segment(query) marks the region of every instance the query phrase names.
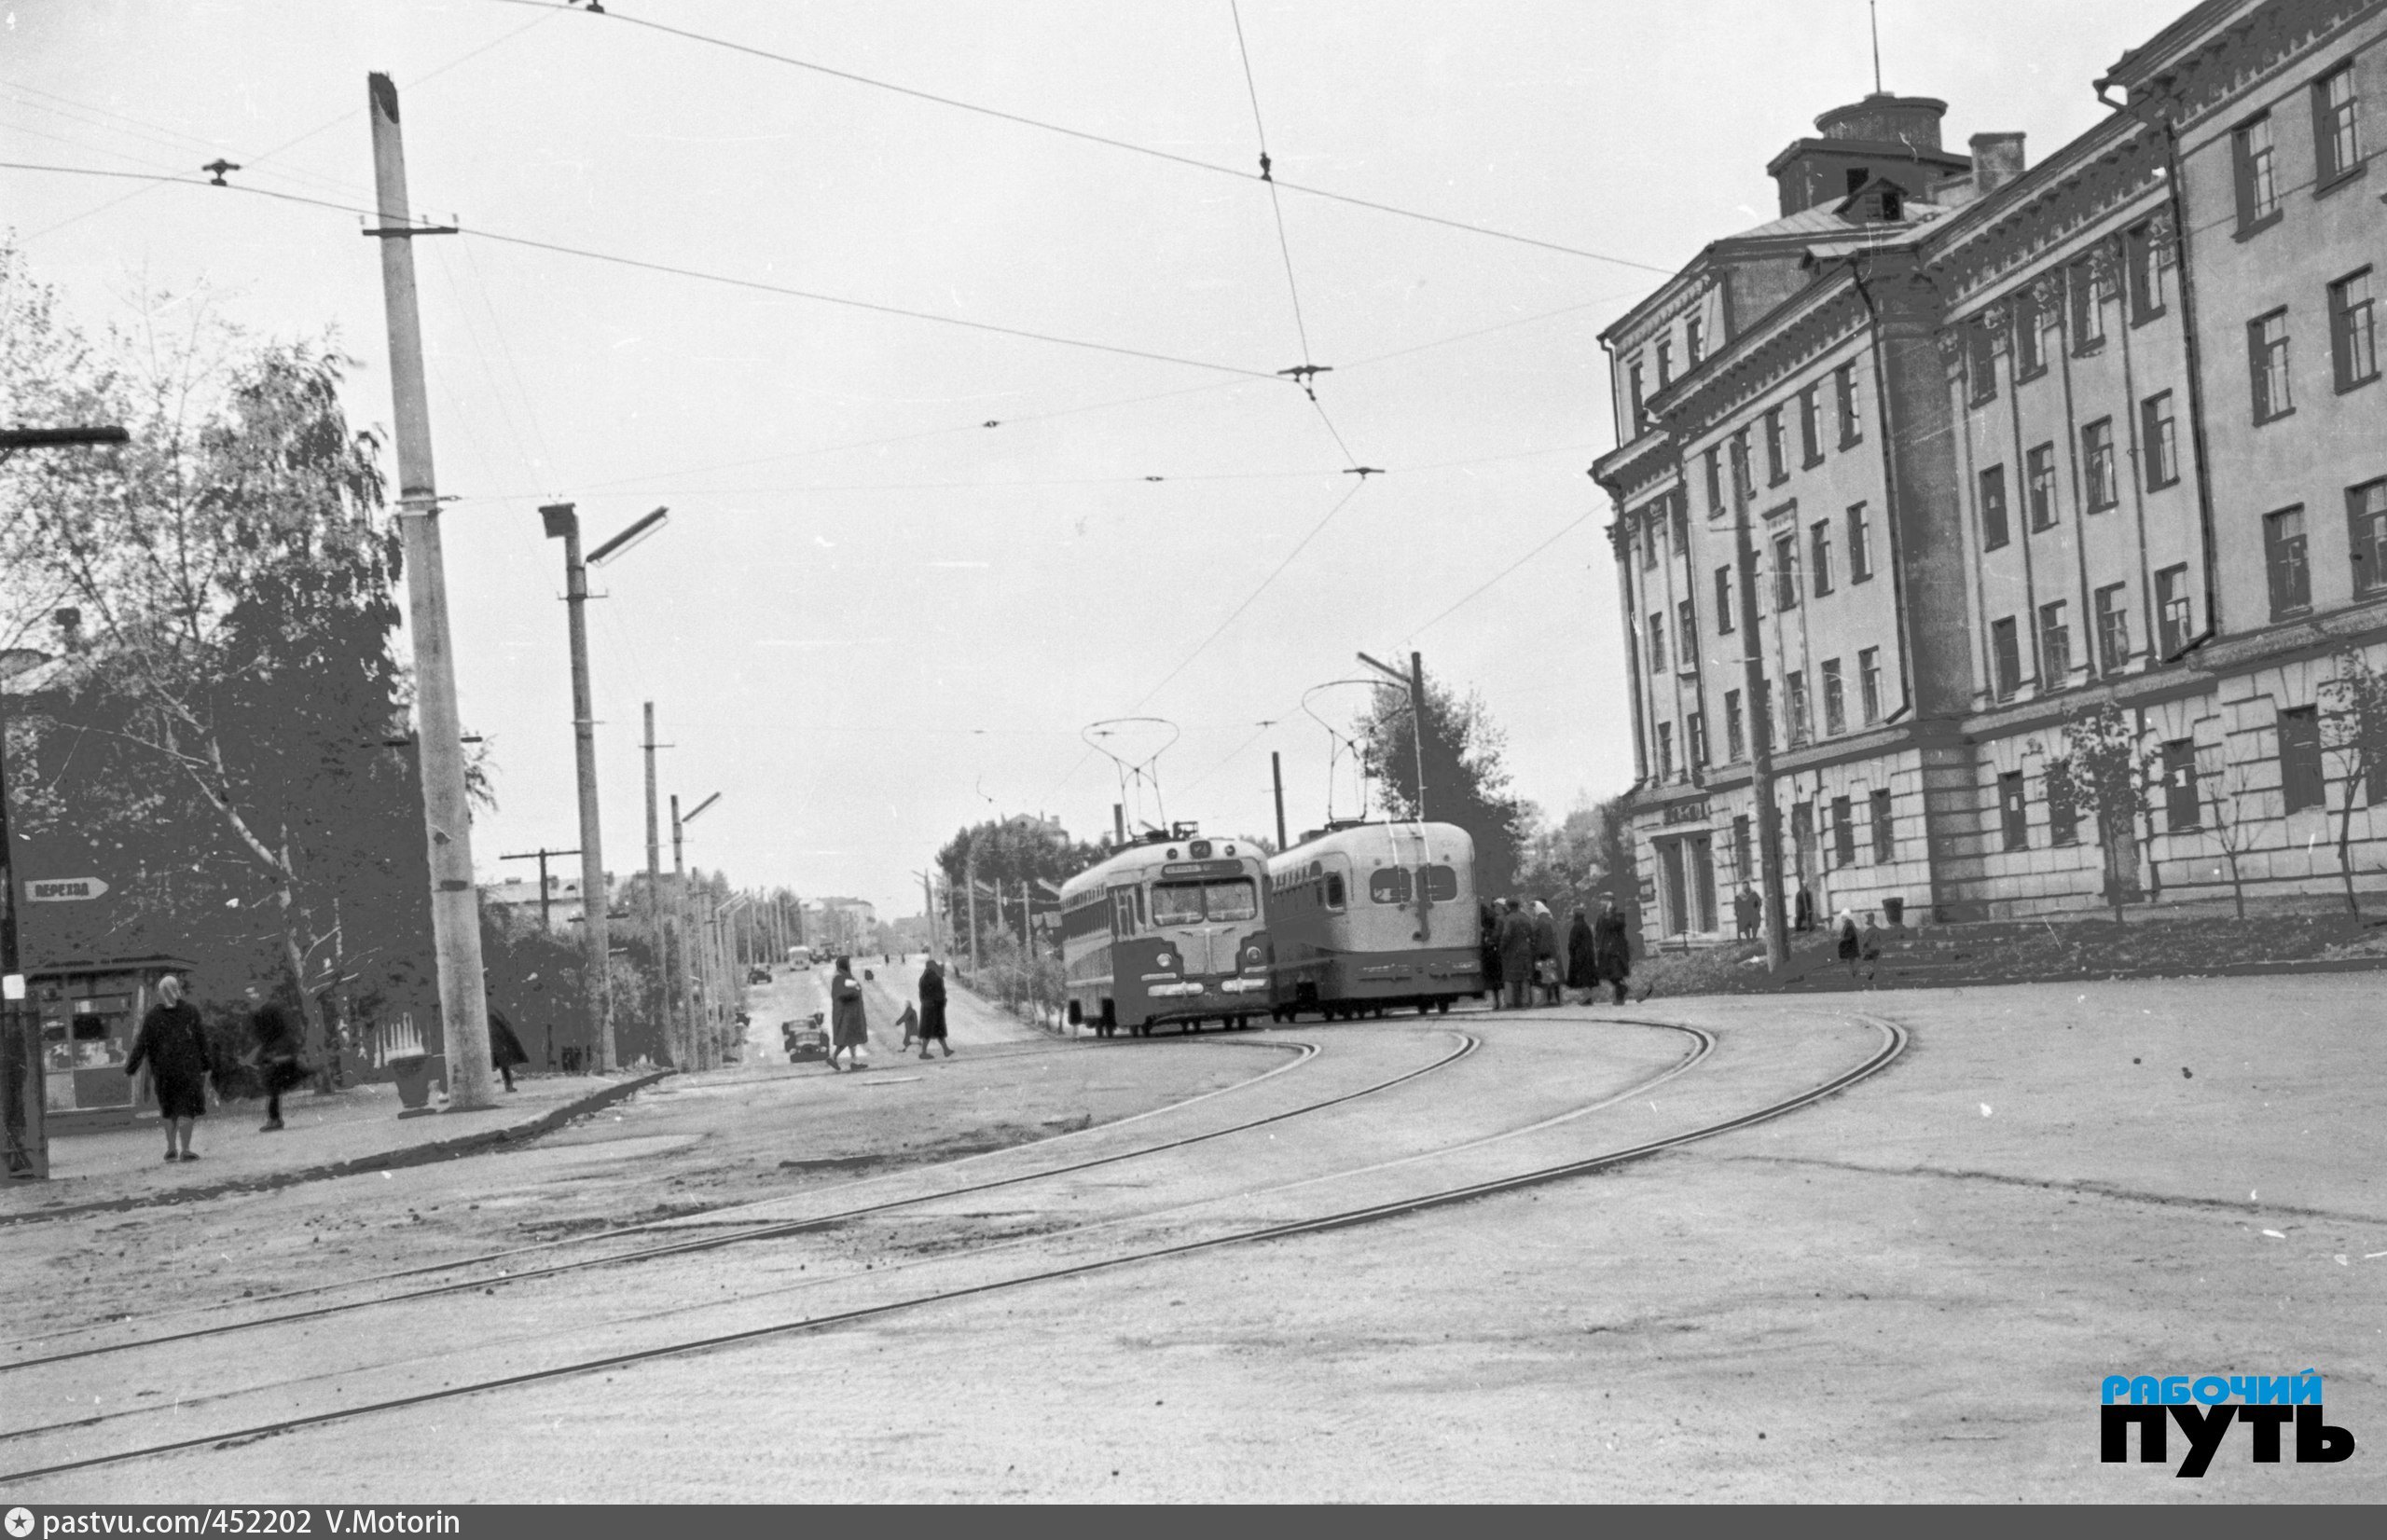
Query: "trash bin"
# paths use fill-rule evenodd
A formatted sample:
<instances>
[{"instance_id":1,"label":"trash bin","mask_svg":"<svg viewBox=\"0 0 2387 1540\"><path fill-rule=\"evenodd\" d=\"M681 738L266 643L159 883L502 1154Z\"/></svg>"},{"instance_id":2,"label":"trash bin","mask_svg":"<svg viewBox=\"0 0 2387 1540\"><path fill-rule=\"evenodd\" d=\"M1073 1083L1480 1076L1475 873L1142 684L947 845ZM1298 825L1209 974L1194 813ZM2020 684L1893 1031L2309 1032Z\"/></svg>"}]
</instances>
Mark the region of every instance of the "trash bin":
<instances>
[{"instance_id":1,"label":"trash bin","mask_svg":"<svg viewBox=\"0 0 2387 1540\"><path fill-rule=\"evenodd\" d=\"M1883 910L1888 925L1895 928L1903 928L1904 899L1893 897L1883 900Z\"/></svg>"}]
</instances>

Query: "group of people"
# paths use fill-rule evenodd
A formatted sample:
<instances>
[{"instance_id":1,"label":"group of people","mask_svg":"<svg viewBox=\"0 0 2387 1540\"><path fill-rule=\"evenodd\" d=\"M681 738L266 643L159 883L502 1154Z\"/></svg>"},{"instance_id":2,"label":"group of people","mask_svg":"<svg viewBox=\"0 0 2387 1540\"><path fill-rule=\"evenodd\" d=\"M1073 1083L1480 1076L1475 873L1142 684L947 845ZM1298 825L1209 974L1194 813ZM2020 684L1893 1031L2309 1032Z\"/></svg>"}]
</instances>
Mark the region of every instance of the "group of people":
<instances>
[{"instance_id":1,"label":"group of people","mask_svg":"<svg viewBox=\"0 0 2387 1540\"><path fill-rule=\"evenodd\" d=\"M1870 988L1878 975L1886 933L1879 924L1874 910L1864 911L1861 919L1852 908L1844 906L1829 921L1836 959L1845 964L1852 980L1861 975ZM1732 899L1737 938L1745 942L1756 939L1762 932L1763 902L1754 887L1745 885ZM1815 928L1816 901L1813 891L1802 883L1797 888L1791 907L1790 931L1812 932Z\"/></svg>"},{"instance_id":2,"label":"group of people","mask_svg":"<svg viewBox=\"0 0 2387 1540\"><path fill-rule=\"evenodd\" d=\"M1481 969L1487 989L1512 1009L1563 1004L1567 989L1584 990L1583 1003L1592 1003L1603 983L1611 989L1615 1004L1625 1003L1632 967L1630 930L1611 894L1602 896L1600 913L1595 919L1578 904L1564 933L1546 903L1511 897L1483 908Z\"/></svg>"},{"instance_id":3,"label":"group of people","mask_svg":"<svg viewBox=\"0 0 2387 1540\"><path fill-rule=\"evenodd\" d=\"M827 1063L833 1072L862 1069L869 1031L861 980L854 978L849 956L836 956L830 984L831 1044ZM907 1003L897 1024L903 1030L903 1050L908 1052L917 1040L919 1059L930 1059L932 1044L947 1057L953 1056L946 1025L946 987L941 963L930 956L921 964L917 1004ZM839 1054L846 1055L847 1065L839 1066Z\"/></svg>"}]
</instances>

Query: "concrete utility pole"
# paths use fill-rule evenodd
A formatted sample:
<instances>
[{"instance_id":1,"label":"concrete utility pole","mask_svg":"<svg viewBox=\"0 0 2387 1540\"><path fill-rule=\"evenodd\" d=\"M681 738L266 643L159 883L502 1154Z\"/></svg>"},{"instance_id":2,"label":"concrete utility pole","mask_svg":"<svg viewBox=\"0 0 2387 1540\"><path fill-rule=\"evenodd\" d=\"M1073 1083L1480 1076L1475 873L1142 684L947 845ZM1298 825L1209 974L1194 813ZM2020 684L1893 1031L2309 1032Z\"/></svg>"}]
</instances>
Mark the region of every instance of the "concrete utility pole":
<instances>
[{"instance_id":1,"label":"concrete utility pole","mask_svg":"<svg viewBox=\"0 0 2387 1540\"><path fill-rule=\"evenodd\" d=\"M923 887L924 914L927 928L926 947L928 956L933 958L939 956L937 918L935 910L932 883L929 871L919 872Z\"/></svg>"},{"instance_id":2,"label":"concrete utility pole","mask_svg":"<svg viewBox=\"0 0 2387 1540\"><path fill-rule=\"evenodd\" d=\"M400 489L399 506L417 694L419 762L429 849L433 927L450 1110L482 1110L495 1107L465 774L448 618L411 241L418 233L436 233L410 223L397 93L389 76L368 76L368 109L376 173L378 227L366 232L380 240Z\"/></svg>"},{"instance_id":3,"label":"concrete utility pole","mask_svg":"<svg viewBox=\"0 0 2387 1540\"><path fill-rule=\"evenodd\" d=\"M600 1074L614 1070L616 1055L610 1009L608 898L605 891L593 729L594 723L585 620L586 584L577 516L571 503L542 507L547 536L565 541L566 595L579 816L581 830L585 1002L589 1035Z\"/></svg>"},{"instance_id":4,"label":"concrete utility pole","mask_svg":"<svg viewBox=\"0 0 2387 1540\"><path fill-rule=\"evenodd\" d=\"M1416 777L1414 814L1415 821L1422 823L1427 819L1426 776L1423 750L1423 719L1427 709L1420 653L1413 652L1407 675L1362 652L1356 654L1359 661L1373 669L1408 693L1412 705L1413 740Z\"/></svg>"},{"instance_id":5,"label":"concrete utility pole","mask_svg":"<svg viewBox=\"0 0 2387 1540\"><path fill-rule=\"evenodd\" d=\"M709 796L683 818L676 793L670 799L673 859L672 924L683 965L673 973L675 1003L686 1026L693 1067L714 1067L706 1046L713 1034L700 1031L686 988L693 975L700 979L702 965L691 944L692 920L688 908L683 853L683 827L719 800L719 792Z\"/></svg>"},{"instance_id":6,"label":"concrete utility pole","mask_svg":"<svg viewBox=\"0 0 2387 1540\"><path fill-rule=\"evenodd\" d=\"M1287 826L1286 822L1280 753L1271 750L1272 777L1277 847L1280 852L1288 847Z\"/></svg>"},{"instance_id":7,"label":"concrete utility pole","mask_svg":"<svg viewBox=\"0 0 2387 1540\"><path fill-rule=\"evenodd\" d=\"M1785 969L1789 957L1780 844L1780 814L1774 799L1770 713L1763 659L1762 628L1759 626L1757 557L1749 516L1749 497L1742 483L1743 472L1736 466L1732 472L1734 483L1734 536L1744 650L1744 694L1747 704L1757 841L1759 846L1761 891L1769 969Z\"/></svg>"},{"instance_id":8,"label":"concrete utility pole","mask_svg":"<svg viewBox=\"0 0 2387 1540\"><path fill-rule=\"evenodd\" d=\"M654 702L643 702L644 742L644 771L647 894L651 938L655 950L661 997L659 1002L664 1017L658 1037L674 1066L683 1067L676 1044L676 1021L671 1008L670 966L663 919L659 865L659 840L655 754Z\"/></svg>"},{"instance_id":9,"label":"concrete utility pole","mask_svg":"<svg viewBox=\"0 0 2387 1540\"><path fill-rule=\"evenodd\" d=\"M978 928L976 914L976 885L974 877L974 848L965 860L965 886L969 939L969 951L973 974L976 973L979 964Z\"/></svg>"}]
</instances>

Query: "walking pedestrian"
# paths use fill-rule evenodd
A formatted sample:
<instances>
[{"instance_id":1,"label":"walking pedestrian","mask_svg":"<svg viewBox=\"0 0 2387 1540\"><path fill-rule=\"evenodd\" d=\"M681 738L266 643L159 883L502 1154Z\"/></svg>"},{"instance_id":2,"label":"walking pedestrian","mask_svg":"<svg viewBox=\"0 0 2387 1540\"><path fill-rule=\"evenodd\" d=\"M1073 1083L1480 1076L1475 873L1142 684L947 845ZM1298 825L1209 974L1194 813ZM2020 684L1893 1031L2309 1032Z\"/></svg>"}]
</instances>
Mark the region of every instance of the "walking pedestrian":
<instances>
[{"instance_id":1,"label":"walking pedestrian","mask_svg":"<svg viewBox=\"0 0 2387 1540\"><path fill-rule=\"evenodd\" d=\"M185 999L181 978L168 973L159 981L159 1003L145 1014L125 1066L129 1078L147 1064L168 1143L164 1158L167 1162L198 1160L190 1148L194 1121L204 1114L207 1079L216 1068L199 1011Z\"/></svg>"},{"instance_id":2,"label":"walking pedestrian","mask_svg":"<svg viewBox=\"0 0 2387 1540\"><path fill-rule=\"evenodd\" d=\"M308 1074L302 1061L303 1035L278 1000L264 997L254 983L243 990L252 1010L251 1033L254 1046L249 1056L258 1071L268 1096L267 1118L259 1132L278 1132L285 1129L281 1108L282 1093L302 1083Z\"/></svg>"},{"instance_id":3,"label":"walking pedestrian","mask_svg":"<svg viewBox=\"0 0 2387 1540\"><path fill-rule=\"evenodd\" d=\"M1734 911L1739 940L1745 942L1756 938L1762 906L1753 887L1745 885L1734 899Z\"/></svg>"},{"instance_id":4,"label":"walking pedestrian","mask_svg":"<svg viewBox=\"0 0 2387 1540\"><path fill-rule=\"evenodd\" d=\"M1885 935L1876 922L1874 912L1870 910L1866 913L1864 927L1859 939L1860 956L1864 965L1864 976L1868 989L1873 989L1880 967Z\"/></svg>"},{"instance_id":5,"label":"walking pedestrian","mask_svg":"<svg viewBox=\"0 0 2387 1540\"><path fill-rule=\"evenodd\" d=\"M1598 985L1595 942L1585 907L1578 903L1573 910L1566 939L1567 969L1565 982L1566 987L1586 991L1584 1003L1589 1004Z\"/></svg>"},{"instance_id":6,"label":"walking pedestrian","mask_svg":"<svg viewBox=\"0 0 2387 1540\"><path fill-rule=\"evenodd\" d=\"M1631 971L1631 942L1625 918L1619 911L1613 894L1602 894L1601 913L1593 925L1596 971L1598 979L1608 983L1613 990L1613 1003L1621 1005L1626 1001L1628 981Z\"/></svg>"},{"instance_id":7,"label":"walking pedestrian","mask_svg":"<svg viewBox=\"0 0 2387 1540\"><path fill-rule=\"evenodd\" d=\"M833 1071L838 1070L837 1054L846 1051L851 1069L862 1069L862 1052L867 1041L868 1031L862 985L852 975L850 956L836 956L831 988L832 1011L831 1016L832 1040L828 1062Z\"/></svg>"},{"instance_id":8,"label":"walking pedestrian","mask_svg":"<svg viewBox=\"0 0 2387 1540\"><path fill-rule=\"evenodd\" d=\"M1496 902L1484 902L1479 908L1479 960L1482 983L1496 1006L1501 1001L1503 979L1498 936L1500 912Z\"/></svg>"},{"instance_id":9,"label":"walking pedestrian","mask_svg":"<svg viewBox=\"0 0 2387 1540\"><path fill-rule=\"evenodd\" d=\"M1856 978L1860 954L1859 929L1853 910L1843 907L1833 922L1837 956L1846 966L1849 976L1853 982Z\"/></svg>"},{"instance_id":10,"label":"walking pedestrian","mask_svg":"<svg viewBox=\"0 0 2387 1540\"><path fill-rule=\"evenodd\" d=\"M515 1067L528 1065L529 1057L509 1022L499 1010L492 999L488 1002L486 1012L491 1051L492 1066L501 1074L505 1090L510 1093L517 1091L514 1077Z\"/></svg>"},{"instance_id":11,"label":"walking pedestrian","mask_svg":"<svg viewBox=\"0 0 2387 1540\"><path fill-rule=\"evenodd\" d=\"M930 1044L933 1041L948 1058L954 1055L948 1038L946 1017L946 987L942 966L934 957L924 959L918 985L920 1057L928 1059Z\"/></svg>"},{"instance_id":12,"label":"walking pedestrian","mask_svg":"<svg viewBox=\"0 0 2387 1540\"><path fill-rule=\"evenodd\" d=\"M1815 924L1815 897L1802 880L1796 892L1792 928L1799 932L1813 931Z\"/></svg>"},{"instance_id":13,"label":"walking pedestrian","mask_svg":"<svg viewBox=\"0 0 2387 1540\"><path fill-rule=\"evenodd\" d=\"M1507 1006L1519 1011L1528 1006L1533 977L1534 928L1516 897L1504 900L1504 910L1497 938Z\"/></svg>"},{"instance_id":14,"label":"walking pedestrian","mask_svg":"<svg viewBox=\"0 0 2387 1540\"><path fill-rule=\"evenodd\" d=\"M1544 901L1537 900L1532 906L1534 930L1536 991L1538 1003L1553 1006L1561 1004L1564 972L1563 938L1555 919Z\"/></svg>"}]
</instances>

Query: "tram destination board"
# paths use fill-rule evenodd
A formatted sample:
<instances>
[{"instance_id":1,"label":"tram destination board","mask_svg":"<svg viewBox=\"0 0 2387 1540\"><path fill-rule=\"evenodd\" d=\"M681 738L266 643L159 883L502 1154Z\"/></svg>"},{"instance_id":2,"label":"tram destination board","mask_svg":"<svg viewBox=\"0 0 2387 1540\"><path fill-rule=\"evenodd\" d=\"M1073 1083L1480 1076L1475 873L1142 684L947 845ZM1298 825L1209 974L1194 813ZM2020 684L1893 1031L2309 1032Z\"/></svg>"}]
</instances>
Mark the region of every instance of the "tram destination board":
<instances>
[{"instance_id":1,"label":"tram destination board","mask_svg":"<svg viewBox=\"0 0 2387 1540\"><path fill-rule=\"evenodd\" d=\"M1164 878L1190 878L1232 877L1247 874L1243 863L1231 859L1167 863L1163 866L1161 873Z\"/></svg>"}]
</instances>

